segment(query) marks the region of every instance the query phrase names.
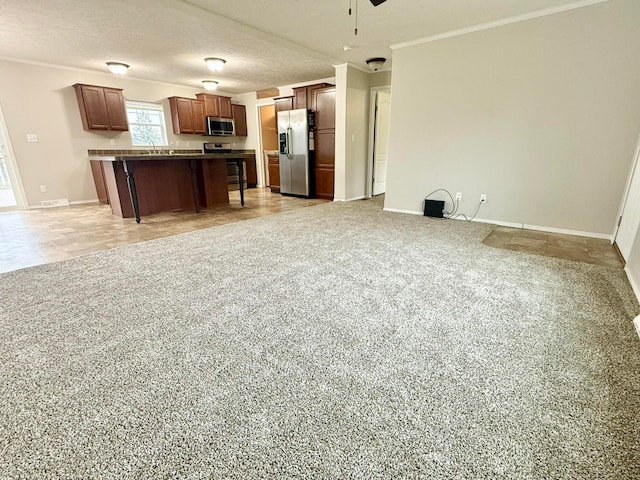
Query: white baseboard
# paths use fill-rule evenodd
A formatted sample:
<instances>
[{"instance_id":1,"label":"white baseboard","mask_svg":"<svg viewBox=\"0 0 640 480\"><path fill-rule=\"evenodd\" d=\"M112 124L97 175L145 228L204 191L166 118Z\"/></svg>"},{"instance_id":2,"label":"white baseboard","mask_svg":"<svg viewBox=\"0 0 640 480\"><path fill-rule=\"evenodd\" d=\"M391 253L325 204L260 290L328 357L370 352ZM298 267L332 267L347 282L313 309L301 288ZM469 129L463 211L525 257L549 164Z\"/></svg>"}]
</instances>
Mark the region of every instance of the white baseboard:
<instances>
[{"instance_id":1,"label":"white baseboard","mask_svg":"<svg viewBox=\"0 0 640 480\"><path fill-rule=\"evenodd\" d=\"M625 266L624 270L628 279L637 298L640 303L640 286L637 282L628 266Z\"/></svg>"},{"instance_id":2,"label":"white baseboard","mask_svg":"<svg viewBox=\"0 0 640 480\"><path fill-rule=\"evenodd\" d=\"M490 219L474 218L471 221L515 228L520 228L539 231L564 234L594 238L611 240L611 236L607 234L574 230L564 229L553 227L542 226L503 221ZM385 207L382 210L397 213L403 213L417 215L423 215L422 211L398 209ZM462 216L454 219L457 220L465 220Z\"/></svg>"},{"instance_id":3,"label":"white baseboard","mask_svg":"<svg viewBox=\"0 0 640 480\"><path fill-rule=\"evenodd\" d=\"M544 232L586 237L611 240L611 236L608 234L574 230L552 227L518 223L510 222L505 222L496 220L480 219L476 218L471 221L483 223L490 223L502 226L525 229Z\"/></svg>"},{"instance_id":4,"label":"white baseboard","mask_svg":"<svg viewBox=\"0 0 640 480\"><path fill-rule=\"evenodd\" d=\"M423 215L423 211L417 211L411 210L399 209L384 207L382 211L386 211L396 213L401 213L419 215Z\"/></svg>"},{"instance_id":5,"label":"white baseboard","mask_svg":"<svg viewBox=\"0 0 640 480\"><path fill-rule=\"evenodd\" d=\"M362 196L353 197L346 200L347 202L352 201L361 200L365 198L365 196L364 195L360 195Z\"/></svg>"},{"instance_id":6,"label":"white baseboard","mask_svg":"<svg viewBox=\"0 0 640 480\"><path fill-rule=\"evenodd\" d=\"M95 198L97 199L86 200L72 201L68 201L67 199L55 200L51 202L63 202L59 205L56 205L56 207L62 206L73 205L90 204L95 203L99 203L99 199ZM25 209L36 209L51 208L49 207L45 207L42 203L38 205L28 205Z\"/></svg>"}]
</instances>

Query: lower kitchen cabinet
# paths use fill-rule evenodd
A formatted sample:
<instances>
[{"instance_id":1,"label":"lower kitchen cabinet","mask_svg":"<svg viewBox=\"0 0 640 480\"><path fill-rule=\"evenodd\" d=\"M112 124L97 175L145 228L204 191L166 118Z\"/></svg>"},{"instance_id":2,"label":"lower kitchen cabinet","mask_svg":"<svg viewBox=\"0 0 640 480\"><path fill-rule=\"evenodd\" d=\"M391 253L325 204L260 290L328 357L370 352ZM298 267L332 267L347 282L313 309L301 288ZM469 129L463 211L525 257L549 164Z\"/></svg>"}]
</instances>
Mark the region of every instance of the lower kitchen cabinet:
<instances>
[{"instance_id":1,"label":"lower kitchen cabinet","mask_svg":"<svg viewBox=\"0 0 640 480\"><path fill-rule=\"evenodd\" d=\"M274 153L269 152L267 153L269 180L269 186L272 192L276 193L280 193L280 174L279 155L277 151L273 152Z\"/></svg>"},{"instance_id":2,"label":"lower kitchen cabinet","mask_svg":"<svg viewBox=\"0 0 640 480\"><path fill-rule=\"evenodd\" d=\"M245 163L246 172L247 186L249 188L255 188L257 185L257 178L256 161L255 157L252 159L247 159Z\"/></svg>"}]
</instances>

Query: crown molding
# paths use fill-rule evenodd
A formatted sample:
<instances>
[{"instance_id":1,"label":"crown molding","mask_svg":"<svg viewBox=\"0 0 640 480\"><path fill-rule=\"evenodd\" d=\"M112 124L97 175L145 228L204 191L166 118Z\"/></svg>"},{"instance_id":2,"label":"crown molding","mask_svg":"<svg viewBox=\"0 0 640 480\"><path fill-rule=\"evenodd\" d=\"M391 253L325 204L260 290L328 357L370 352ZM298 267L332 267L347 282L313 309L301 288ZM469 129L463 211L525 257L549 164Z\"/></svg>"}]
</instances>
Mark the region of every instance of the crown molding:
<instances>
[{"instance_id":1,"label":"crown molding","mask_svg":"<svg viewBox=\"0 0 640 480\"><path fill-rule=\"evenodd\" d=\"M455 30L431 36L420 38L415 40L397 43L390 46L392 50L400 49L454 37L516 23L567 11L585 7L606 2L610 0L583 0L576 2L556 7L548 8L535 11L520 15L509 17L495 21Z\"/></svg>"}]
</instances>

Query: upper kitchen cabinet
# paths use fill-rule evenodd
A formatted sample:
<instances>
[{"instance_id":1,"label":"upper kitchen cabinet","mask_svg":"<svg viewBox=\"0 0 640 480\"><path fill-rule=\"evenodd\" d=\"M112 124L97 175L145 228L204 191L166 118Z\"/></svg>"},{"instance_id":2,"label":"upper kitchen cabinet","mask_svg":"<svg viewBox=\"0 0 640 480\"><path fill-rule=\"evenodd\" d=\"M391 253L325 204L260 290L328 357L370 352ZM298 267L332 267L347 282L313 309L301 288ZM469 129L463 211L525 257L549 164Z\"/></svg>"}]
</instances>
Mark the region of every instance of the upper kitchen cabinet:
<instances>
[{"instance_id":1,"label":"upper kitchen cabinet","mask_svg":"<svg viewBox=\"0 0 640 480\"><path fill-rule=\"evenodd\" d=\"M276 112L283 111L292 110L294 103L294 97L280 97L274 99L275 110Z\"/></svg>"},{"instance_id":2,"label":"upper kitchen cabinet","mask_svg":"<svg viewBox=\"0 0 640 480\"><path fill-rule=\"evenodd\" d=\"M121 89L82 84L72 85L75 89L84 129L88 131L95 130L101 130L128 131L128 126L124 97Z\"/></svg>"},{"instance_id":3,"label":"upper kitchen cabinet","mask_svg":"<svg viewBox=\"0 0 640 480\"><path fill-rule=\"evenodd\" d=\"M233 114L231 104L231 98L222 96L201 93L195 95L200 101L204 102L205 114L207 116L226 118L233 118Z\"/></svg>"},{"instance_id":4,"label":"upper kitchen cabinet","mask_svg":"<svg viewBox=\"0 0 640 480\"><path fill-rule=\"evenodd\" d=\"M174 134L206 134L205 117L205 106L203 101L188 98L178 97L170 97L169 101L171 112Z\"/></svg>"},{"instance_id":5,"label":"upper kitchen cabinet","mask_svg":"<svg viewBox=\"0 0 640 480\"><path fill-rule=\"evenodd\" d=\"M247 136L246 109L245 105L236 104L232 104L232 109L235 126L235 136Z\"/></svg>"},{"instance_id":6,"label":"upper kitchen cabinet","mask_svg":"<svg viewBox=\"0 0 640 480\"><path fill-rule=\"evenodd\" d=\"M314 91L323 88L333 86L327 83L322 83L295 88L294 87L293 108L298 109L304 108L309 109L316 110L314 103L313 105L314 97Z\"/></svg>"}]
</instances>

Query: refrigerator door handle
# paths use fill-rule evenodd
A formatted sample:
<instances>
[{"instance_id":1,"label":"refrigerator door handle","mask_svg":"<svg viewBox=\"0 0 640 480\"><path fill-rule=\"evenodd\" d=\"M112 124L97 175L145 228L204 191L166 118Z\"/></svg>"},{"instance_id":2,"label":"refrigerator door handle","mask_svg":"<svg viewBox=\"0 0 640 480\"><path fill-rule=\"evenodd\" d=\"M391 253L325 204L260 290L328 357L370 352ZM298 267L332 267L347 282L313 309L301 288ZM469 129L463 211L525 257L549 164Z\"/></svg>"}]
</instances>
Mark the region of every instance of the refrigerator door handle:
<instances>
[{"instance_id":1,"label":"refrigerator door handle","mask_svg":"<svg viewBox=\"0 0 640 480\"><path fill-rule=\"evenodd\" d=\"M291 160L292 158L293 160L292 147L293 129L289 126L287 129L287 158Z\"/></svg>"}]
</instances>

